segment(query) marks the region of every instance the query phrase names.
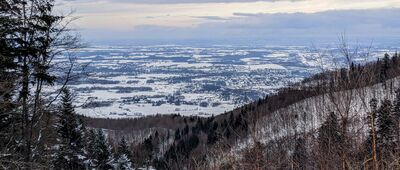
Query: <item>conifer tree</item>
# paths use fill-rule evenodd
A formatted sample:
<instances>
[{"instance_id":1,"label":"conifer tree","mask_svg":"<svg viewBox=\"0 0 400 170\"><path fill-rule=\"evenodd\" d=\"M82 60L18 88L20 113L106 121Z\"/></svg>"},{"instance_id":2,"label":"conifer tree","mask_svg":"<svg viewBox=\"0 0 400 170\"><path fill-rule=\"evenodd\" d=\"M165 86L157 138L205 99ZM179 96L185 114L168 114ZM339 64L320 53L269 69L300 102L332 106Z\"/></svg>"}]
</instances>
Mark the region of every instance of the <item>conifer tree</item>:
<instances>
[{"instance_id":1,"label":"conifer tree","mask_svg":"<svg viewBox=\"0 0 400 170\"><path fill-rule=\"evenodd\" d=\"M331 166L334 166L332 165L326 164L329 162L338 162L340 161L338 156L340 155L342 149L341 145L343 141L340 132L340 128L339 123L337 117L334 112L331 112L321 126L318 131L318 138L319 150L321 155L325 156L323 162L324 165L329 167L330 168L336 168Z\"/></svg>"},{"instance_id":2,"label":"conifer tree","mask_svg":"<svg viewBox=\"0 0 400 170\"><path fill-rule=\"evenodd\" d=\"M396 52L392 57L392 63L395 68L398 67L398 63L399 65L398 61L399 57L398 59L398 53Z\"/></svg>"},{"instance_id":3,"label":"conifer tree","mask_svg":"<svg viewBox=\"0 0 400 170\"><path fill-rule=\"evenodd\" d=\"M396 97L394 101L393 108L393 114L395 125L395 132L397 147L400 147L400 87L397 91L396 89Z\"/></svg>"},{"instance_id":4,"label":"conifer tree","mask_svg":"<svg viewBox=\"0 0 400 170\"><path fill-rule=\"evenodd\" d=\"M127 157L128 156L124 154L115 159L115 169L120 170L133 170L132 164L130 159Z\"/></svg>"},{"instance_id":5,"label":"conifer tree","mask_svg":"<svg viewBox=\"0 0 400 170\"><path fill-rule=\"evenodd\" d=\"M389 154L393 146L394 123L392 113L392 105L390 100L385 99L382 103L382 104L377 113L377 129L378 127L377 134L377 145L378 145L381 156L389 156L386 154Z\"/></svg>"},{"instance_id":6,"label":"conifer tree","mask_svg":"<svg viewBox=\"0 0 400 170\"><path fill-rule=\"evenodd\" d=\"M130 151L124 136L119 143L118 146L116 153L114 157L115 165L116 169L123 170L128 170L133 169L131 159L130 159L132 155Z\"/></svg>"},{"instance_id":7,"label":"conifer tree","mask_svg":"<svg viewBox=\"0 0 400 170\"><path fill-rule=\"evenodd\" d=\"M320 140L318 141L328 144L324 146L331 146L340 142L341 140L341 138L339 124L337 117L334 112L331 112L325 121L321 126L319 130L319 136L318 136ZM328 148L327 149L331 151L333 150L329 148Z\"/></svg>"},{"instance_id":8,"label":"conifer tree","mask_svg":"<svg viewBox=\"0 0 400 170\"><path fill-rule=\"evenodd\" d=\"M179 128L175 131L175 135L173 136L175 136L175 140L179 140L181 137L181 133Z\"/></svg>"},{"instance_id":9,"label":"conifer tree","mask_svg":"<svg viewBox=\"0 0 400 170\"><path fill-rule=\"evenodd\" d=\"M11 143L15 144L15 142L12 142L9 137L13 135L12 128L11 126L18 124L16 117L15 110L12 108L15 108L15 101L12 99L15 94L16 89L15 84L15 71L17 67L16 63L14 62L15 58L13 47L8 38L12 35L16 25L15 21L6 14L10 12L10 4L6 1L0 3L0 21L1 25L0 30L0 97L0 148L4 148L6 150L0 150L0 154L4 154L11 153L10 149L14 147L10 145Z\"/></svg>"},{"instance_id":10,"label":"conifer tree","mask_svg":"<svg viewBox=\"0 0 400 170\"><path fill-rule=\"evenodd\" d=\"M96 131L92 129L91 129L89 130L88 130L85 136L85 143L86 141L85 149L87 152L87 165L90 167L95 167L95 163L97 162L95 155L95 150L96 150L95 146L96 136Z\"/></svg>"},{"instance_id":11,"label":"conifer tree","mask_svg":"<svg viewBox=\"0 0 400 170\"><path fill-rule=\"evenodd\" d=\"M95 167L98 169L105 170L112 169L113 158L111 154L111 150L106 140L106 138L102 130L97 130L97 131L94 143L93 153L95 162Z\"/></svg>"},{"instance_id":12,"label":"conifer tree","mask_svg":"<svg viewBox=\"0 0 400 170\"><path fill-rule=\"evenodd\" d=\"M7 25L3 25L0 28L0 97L0 155L6 155L4 156L0 156L0 161L6 159L10 160L11 158L16 156L16 152L17 146L13 136L15 136L18 129L17 127L21 125L21 121L20 117L17 113L16 109L17 103L13 97L15 94L16 89L15 82L15 76L14 71L16 66L13 60L15 58L9 53L13 52L10 49L8 42L5 37L8 37L11 32L8 32ZM8 23L12 21L0 14L0 22ZM2 9L0 11L1 14L3 14L5 4L1 4Z\"/></svg>"},{"instance_id":13,"label":"conifer tree","mask_svg":"<svg viewBox=\"0 0 400 170\"><path fill-rule=\"evenodd\" d=\"M57 134L57 148L55 152L54 169L80 169L84 168L84 160L86 159L83 142L84 138L83 136L84 132L82 123L77 117L75 113L74 108L72 104L72 97L70 91L67 89L63 89L62 104L60 112L58 115L58 123L56 124Z\"/></svg>"},{"instance_id":14,"label":"conifer tree","mask_svg":"<svg viewBox=\"0 0 400 170\"><path fill-rule=\"evenodd\" d=\"M143 142L145 151L146 151L148 160L150 160L152 158L153 152L153 147L154 149L153 142L153 137L151 136L148 138Z\"/></svg>"},{"instance_id":15,"label":"conifer tree","mask_svg":"<svg viewBox=\"0 0 400 170\"><path fill-rule=\"evenodd\" d=\"M188 124L185 124L185 126L182 132L184 134L182 135L187 135L189 132L189 128Z\"/></svg>"},{"instance_id":16,"label":"conifer tree","mask_svg":"<svg viewBox=\"0 0 400 170\"><path fill-rule=\"evenodd\" d=\"M390 67L390 61L389 54L386 53L383 59L383 61L381 67L381 72L380 74L381 84L382 82L386 90L387 85L386 82L386 80L389 78L388 71Z\"/></svg>"},{"instance_id":17,"label":"conifer tree","mask_svg":"<svg viewBox=\"0 0 400 170\"><path fill-rule=\"evenodd\" d=\"M2 62L1 67L7 68L10 73L13 73L18 92L12 97L18 101L17 112L13 114L20 120L18 132L14 133L13 139L19 143L18 153L23 157L23 161L29 165L33 162L46 161L42 160L43 156L38 156L44 153L44 149L40 146L43 142L45 134L40 134L46 125L40 123L41 119L47 110L42 108L48 96L43 95L43 88L46 86L52 86L56 81L58 75L51 71L54 65L53 58L66 50L76 48L77 46L77 38L69 34L68 23L65 16L55 14L54 11L55 0L2 0L0 3L0 38L0 55Z\"/></svg>"}]
</instances>

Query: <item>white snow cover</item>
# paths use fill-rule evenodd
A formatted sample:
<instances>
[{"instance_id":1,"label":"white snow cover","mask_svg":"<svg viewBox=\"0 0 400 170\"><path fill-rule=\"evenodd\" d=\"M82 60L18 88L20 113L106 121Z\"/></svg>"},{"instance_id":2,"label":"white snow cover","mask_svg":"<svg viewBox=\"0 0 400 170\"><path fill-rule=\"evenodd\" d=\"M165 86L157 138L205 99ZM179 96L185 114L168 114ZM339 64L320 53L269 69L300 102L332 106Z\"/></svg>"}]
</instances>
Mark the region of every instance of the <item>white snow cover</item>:
<instances>
[{"instance_id":1,"label":"white snow cover","mask_svg":"<svg viewBox=\"0 0 400 170\"><path fill-rule=\"evenodd\" d=\"M331 57L324 56L321 58L318 52L309 47L301 46L281 46L249 47L221 46L199 47L168 45L160 46L95 46L74 51L77 57L77 64L87 65L90 72L89 80L71 84L70 87L76 91L77 113L93 117L108 117L112 118L135 117L158 114L175 114L209 116L223 113L274 92L278 89L291 83L300 81L304 78L321 71L321 63L325 64L323 68L327 69L340 67L340 62L335 63L330 61L341 59L335 56ZM372 49L370 57L354 58L354 60L361 63L382 57L384 52L393 51L390 47L379 47ZM90 102L105 102L109 104L94 108L82 108L81 106ZM60 64L68 63L65 57L60 56L54 60ZM335 53L336 48L323 48L323 50ZM203 102L207 102L208 106L199 106ZM52 86L48 91L58 89ZM174 104L175 100L181 103ZM133 98L138 101L132 102ZM165 102L171 99L172 102Z\"/></svg>"},{"instance_id":2,"label":"white snow cover","mask_svg":"<svg viewBox=\"0 0 400 170\"><path fill-rule=\"evenodd\" d=\"M309 98L306 99L284 108L278 110L261 118L257 123L256 127L256 131L251 132L248 138L238 142L231 150L231 154L239 155L239 152L246 147L253 145L255 141L266 143L272 140L285 136L290 136L303 131L308 132L316 130L326 118L330 112L341 113L345 113L347 102L351 100L349 113L350 121L352 125L349 129L350 132L360 132L360 130L366 129L366 113L370 112L369 102L372 98L376 98L380 102L385 99L394 100L395 96L394 91L400 87L400 77L398 77L387 81L387 84L393 83L393 89L388 88L384 88L383 84L378 84L364 88L333 93L333 95L327 94ZM366 131L361 131L361 133L367 133Z\"/></svg>"}]
</instances>

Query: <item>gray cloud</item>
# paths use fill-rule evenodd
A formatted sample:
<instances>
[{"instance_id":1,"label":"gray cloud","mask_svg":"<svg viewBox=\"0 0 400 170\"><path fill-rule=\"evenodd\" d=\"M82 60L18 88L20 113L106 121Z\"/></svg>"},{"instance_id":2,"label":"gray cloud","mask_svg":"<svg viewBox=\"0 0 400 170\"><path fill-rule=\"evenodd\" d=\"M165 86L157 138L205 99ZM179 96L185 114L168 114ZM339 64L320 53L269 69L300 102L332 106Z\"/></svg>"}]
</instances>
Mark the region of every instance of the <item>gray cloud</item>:
<instances>
[{"instance_id":1,"label":"gray cloud","mask_svg":"<svg viewBox=\"0 0 400 170\"><path fill-rule=\"evenodd\" d=\"M267 2L286 1L306 1L304 0L107 0L111 2L129 3L148 4L175 4L194 3L226 3L245 2ZM94 0L62 0L65 1L73 1L77 2L92 1L96 1Z\"/></svg>"},{"instance_id":2,"label":"gray cloud","mask_svg":"<svg viewBox=\"0 0 400 170\"><path fill-rule=\"evenodd\" d=\"M234 16L247 17L260 16L264 14L261 13L256 14L254 13L233 13Z\"/></svg>"},{"instance_id":3,"label":"gray cloud","mask_svg":"<svg viewBox=\"0 0 400 170\"><path fill-rule=\"evenodd\" d=\"M99 37L101 30L91 32L87 31L83 34L90 39L95 40L102 40L106 41L111 40L148 41L169 42L171 43L180 41L199 40L210 42L215 41L229 43L233 43L241 41L249 43L261 42L284 42L289 43L323 41L336 41L339 34L345 31L348 36L363 41L386 41L400 40L400 22L397 21L400 16L400 9L375 9L373 10L343 10L314 13L295 13L289 14L285 13L271 14L236 14L237 18L232 18L223 22L209 22L193 27L186 28L153 26L151 25L137 27L133 30L128 32L115 32L103 37ZM220 19L213 17L202 17L211 20Z\"/></svg>"},{"instance_id":4,"label":"gray cloud","mask_svg":"<svg viewBox=\"0 0 400 170\"><path fill-rule=\"evenodd\" d=\"M231 20L231 18L227 18L216 16L193 16L193 18L205 19L208 20L223 21Z\"/></svg>"},{"instance_id":5,"label":"gray cloud","mask_svg":"<svg viewBox=\"0 0 400 170\"><path fill-rule=\"evenodd\" d=\"M250 2L265 1L269 2L278 1L297 1L295 0L112 0L115 1L121 2L136 3L161 3L165 4L176 3L225 3L242 2Z\"/></svg>"}]
</instances>

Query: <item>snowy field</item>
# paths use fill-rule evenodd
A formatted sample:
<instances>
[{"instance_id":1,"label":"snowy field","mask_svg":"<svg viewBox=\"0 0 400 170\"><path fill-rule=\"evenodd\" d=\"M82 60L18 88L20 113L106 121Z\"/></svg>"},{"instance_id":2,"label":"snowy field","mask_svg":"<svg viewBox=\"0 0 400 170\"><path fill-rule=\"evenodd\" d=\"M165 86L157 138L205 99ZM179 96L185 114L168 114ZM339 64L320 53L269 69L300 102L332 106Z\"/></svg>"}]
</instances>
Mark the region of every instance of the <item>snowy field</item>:
<instances>
[{"instance_id":1,"label":"snowy field","mask_svg":"<svg viewBox=\"0 0 400 170\"><path fill-rule=\"evenodd\" d=\"M229 46L207 47L197 47L175 46L169 46L147 46L143 47L101 46L87 48L73 52L77 63L87 66L85 70L89 75L79 80L75 80L70 86L77 94L76 101L78 113L86 116L115 118L136 117L159 114L174 114L208 116L220 114L274 92L279 88L293 82L299 81L306 77L326 69L340 68L344 61L340 56L336 48L322 48L318 49L301 46L257 47L233 47ZM396 51L395 48L385 47L384 48L364 49L359 50L361 55L353 60L361 63L374 60L388 51ZM57 62L66 62L65 58L60 57Z\"/></svg>"}]
</instances>

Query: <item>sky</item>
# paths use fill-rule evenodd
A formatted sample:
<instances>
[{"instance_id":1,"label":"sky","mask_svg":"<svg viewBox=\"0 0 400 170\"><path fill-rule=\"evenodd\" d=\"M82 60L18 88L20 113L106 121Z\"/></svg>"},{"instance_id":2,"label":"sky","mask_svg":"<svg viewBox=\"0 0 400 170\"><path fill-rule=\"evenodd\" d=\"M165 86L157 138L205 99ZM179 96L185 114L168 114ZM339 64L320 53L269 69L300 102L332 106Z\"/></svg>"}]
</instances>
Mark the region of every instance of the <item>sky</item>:
<instances>
[{"instance_id":1,"label":"sky","mask_svg":"<svg viewBox=\"0 0 400 170\"><path fill-rule=\"evenodd\" d=\"M57 11L64 13L74 11L73 15L79 18L70 25L79 31L85 41L96 44L188 44L299 44L320 42L325 43L337 40L339 35L344 34L353 40L368 43L385 43L398 44L400 39L400 0L261 0L257 1L253 0L56 0Z\"/></svg>"}]
</instances>

